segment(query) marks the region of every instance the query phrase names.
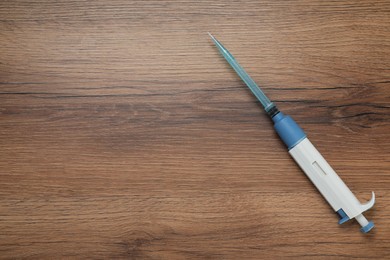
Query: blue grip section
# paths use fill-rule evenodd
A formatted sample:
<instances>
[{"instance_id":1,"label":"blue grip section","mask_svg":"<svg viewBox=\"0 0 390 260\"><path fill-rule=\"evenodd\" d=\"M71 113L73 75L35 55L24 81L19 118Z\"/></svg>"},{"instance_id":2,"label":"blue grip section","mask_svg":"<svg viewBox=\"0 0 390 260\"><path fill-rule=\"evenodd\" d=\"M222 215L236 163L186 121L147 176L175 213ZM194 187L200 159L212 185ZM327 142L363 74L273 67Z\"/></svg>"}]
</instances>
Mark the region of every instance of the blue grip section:
<instances>
[{"instance_id":1,"label":"blue grip section","mask_svg":"<svg viewBox=\"0 0 390 260\"><path fill-rule=\"evenodd\" d=\"M274 127L276 131L289 150L291 149L305 138L306 138L306 134L304 132L293 119L289 116L284 115L281 111L272 118L274 122Z\"/></svg>"}]
</instances>

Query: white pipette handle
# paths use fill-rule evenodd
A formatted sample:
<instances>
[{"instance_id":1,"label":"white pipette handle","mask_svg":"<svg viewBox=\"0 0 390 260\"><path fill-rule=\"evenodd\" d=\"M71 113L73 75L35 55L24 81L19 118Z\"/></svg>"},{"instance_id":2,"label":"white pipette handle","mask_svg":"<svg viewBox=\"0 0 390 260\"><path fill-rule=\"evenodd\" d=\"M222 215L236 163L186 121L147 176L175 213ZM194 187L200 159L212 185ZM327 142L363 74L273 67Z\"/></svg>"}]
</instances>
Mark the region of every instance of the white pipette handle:
<instances>
[{"instance_id":1,"label":"white pipette handle","mask_svg":"<svg viewBox=\"0 0 390 260\"><path fill-rule=\"evenodd\" d=\"M362 227L361 231L365 233L369 232L374 226L373 222L367 220L362 213L371 208L375 202L375 195L372 191L372 197L370 201L362 205L351 191L308 139L303 131L292 118L280 112L273 117L275 129L288 148L290 154L305 173L332 207L340 216L339 225L354 217Z\"/></svg>"},{"instance_id":2,"label":"white pipette handle","mask_svg":"<svg viewBox=\"0 0 390 260\"><path fill-rule=\"evenodd\" d=\"M290 154L328 202L331 206L341 217L339 224L343 223L350 219L355 218L359 223L362 226L361 231L366 233L374 227L373 222L368 222L362 213L372 207L375 202L375 195L373 191L371 201L365 204L361 204L351 191L332 168L318 151L309 140L307 137L298 144L289 151Z\"/></svg>"}]
</instances>

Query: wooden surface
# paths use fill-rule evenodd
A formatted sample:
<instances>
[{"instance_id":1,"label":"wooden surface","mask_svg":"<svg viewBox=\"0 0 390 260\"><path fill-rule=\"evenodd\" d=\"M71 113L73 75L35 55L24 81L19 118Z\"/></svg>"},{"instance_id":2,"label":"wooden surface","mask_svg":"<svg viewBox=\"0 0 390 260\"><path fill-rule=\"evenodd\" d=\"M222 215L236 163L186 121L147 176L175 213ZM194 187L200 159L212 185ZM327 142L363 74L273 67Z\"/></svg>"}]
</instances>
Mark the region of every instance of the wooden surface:
<instances>
[{"instance_id":1,"label":"wooden surface","mask_svg":"<svg viewBox=\"0 0 390 260\"><path fill-rule=\"evenodd\" d=\"M313 259L390 258L390 173L389 169L390 137L390 5L388 1L162 1L3 1L0 5L0 255L4 258L56 259L61 258L198 259L257 259L287 257ZM371 190L376 192L377 203L366 215L377 227L365 236L355 221L339 226L337 216L294 162L274 132L271 123L253 96L220 56L207 35L211 31L234 55L284 112L293 116L307 132L311 140L362 202L369 199Z\"/></svg>"}]
</instances>

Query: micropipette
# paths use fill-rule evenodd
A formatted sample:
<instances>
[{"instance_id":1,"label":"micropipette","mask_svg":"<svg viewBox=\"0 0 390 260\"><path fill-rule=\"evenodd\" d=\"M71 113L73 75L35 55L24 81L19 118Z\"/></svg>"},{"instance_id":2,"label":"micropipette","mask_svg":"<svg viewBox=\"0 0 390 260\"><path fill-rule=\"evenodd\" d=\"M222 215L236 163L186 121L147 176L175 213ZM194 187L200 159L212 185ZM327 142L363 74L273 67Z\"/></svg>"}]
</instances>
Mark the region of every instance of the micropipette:
<instances>
[{"instance_id":1,"label":"micropipette","mask_svg":"<svg viewBox=\"0 0 390 260\"><path fill-rule=\"evenodd\" d=\"M361 204L351 191L308 139L305 133L291 117L280 112L274 103L270 101L260 88L239 64L226 48L213 36L209 34L221 54L246 84L262 105L269 116L273 121L275 130L287 147L290 154L300 167L314 184L336 213L337 212L340 218L338 223L341 224L353 218L355 218L362 227L361 231L365 233L369 232L374 226L373 222L366 219L362 213L373 207L375 200L375 195L373 191L371 200L366 203Z\"/></svg>"}]
</instances>

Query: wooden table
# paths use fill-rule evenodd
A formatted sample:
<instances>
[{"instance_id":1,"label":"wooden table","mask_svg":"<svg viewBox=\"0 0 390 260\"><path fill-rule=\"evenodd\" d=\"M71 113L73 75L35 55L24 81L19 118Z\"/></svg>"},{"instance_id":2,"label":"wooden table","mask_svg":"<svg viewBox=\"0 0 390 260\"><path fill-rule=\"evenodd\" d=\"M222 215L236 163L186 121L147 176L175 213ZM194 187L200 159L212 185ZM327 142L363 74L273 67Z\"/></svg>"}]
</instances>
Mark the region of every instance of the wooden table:
<instances>
[{"instance_id":1,"label":"wooden table","mask_svg":"<svg viewBox=\"0 0 390 260\"><path fill-rule=\"evenodd\" d=\"M264 259L285 257L315 259L390 258L390 141L390 1L133 1L17 1L7 0L0 3L0 252L2 258L56 259L61 258L202 259ZM207 35L209 30L225 45L284 112L293 116L309 135L311 140L362 202L369 200L371 190L376 192L377 204L365 215L377 225L369 234L362 234L355 220L338 226L338 217L290 157L255 98L219 54Z\"/></svg>"}]
</instances>

